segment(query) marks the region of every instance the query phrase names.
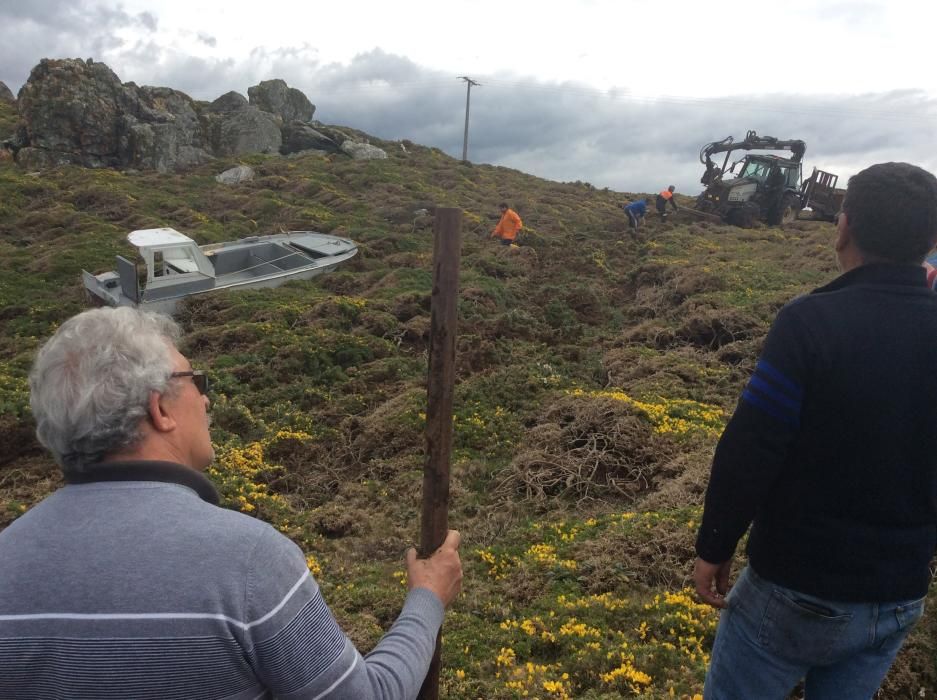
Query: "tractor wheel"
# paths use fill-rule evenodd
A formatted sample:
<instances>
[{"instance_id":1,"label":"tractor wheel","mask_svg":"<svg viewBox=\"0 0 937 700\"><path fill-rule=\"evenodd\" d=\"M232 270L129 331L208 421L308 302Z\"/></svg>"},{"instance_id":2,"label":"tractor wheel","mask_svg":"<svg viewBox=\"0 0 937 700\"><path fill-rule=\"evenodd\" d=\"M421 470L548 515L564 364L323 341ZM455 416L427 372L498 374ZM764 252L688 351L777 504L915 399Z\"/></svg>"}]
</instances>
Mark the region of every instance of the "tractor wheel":
<instances>
[{"instance_id":1,"label":"tractor wheel","mask_svg":"<svg viewBox=\"0 0 937 700\"><path fill-rule=\"evenodd\" d=\"M745 205L731 209L727 213L725 219L728 224L747 229L753 228L755 222L758 217L758 212L757 208Z\"/></svg>"},{"instance_id":2,"label":"tractor wheel","mask_svg":"<svg viewBox=\"0 0 937 700\"><path fill-rule=\"evenodd\" d=\"M700 195L697 199L695 205L695 209L702 212L707 213L713 213L714 208L715 208L713 204L710 200L706 199L704 195Z\"/></svg>"}]
</instances>

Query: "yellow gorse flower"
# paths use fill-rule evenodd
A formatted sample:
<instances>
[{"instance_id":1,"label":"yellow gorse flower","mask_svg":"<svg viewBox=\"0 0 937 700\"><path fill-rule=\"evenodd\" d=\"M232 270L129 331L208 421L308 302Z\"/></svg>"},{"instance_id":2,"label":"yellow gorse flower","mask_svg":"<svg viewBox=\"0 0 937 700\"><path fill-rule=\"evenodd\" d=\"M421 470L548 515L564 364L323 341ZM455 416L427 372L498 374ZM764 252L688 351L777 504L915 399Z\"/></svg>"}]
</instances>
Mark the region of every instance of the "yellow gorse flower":
<instances>
[{"instance_id":1,"label":"yellow gorse flower","mask_svg":"<svg viewBox=\"0 0 937 700\"><path fill-rule=\"evenodd\" d=\"M698 434L710 437L719 437L724 426L725 414L720 407L685 399L674 399L660 398L656 401L640 401L619 390L585 390L579 388L566 391L571 396L608 398L625 403L643 413L655 427L655 433L680 436Z\"/></svg>"}]
</instances>

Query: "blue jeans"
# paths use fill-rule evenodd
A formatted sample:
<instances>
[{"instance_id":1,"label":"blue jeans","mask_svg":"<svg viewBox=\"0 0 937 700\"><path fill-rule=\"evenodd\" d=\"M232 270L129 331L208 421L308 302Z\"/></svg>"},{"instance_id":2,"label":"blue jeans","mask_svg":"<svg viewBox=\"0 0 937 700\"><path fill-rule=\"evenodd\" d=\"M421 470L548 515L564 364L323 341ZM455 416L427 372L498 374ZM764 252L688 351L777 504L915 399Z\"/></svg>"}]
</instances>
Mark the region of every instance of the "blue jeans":
<instances>
[{"instance_id":1,"label":"blue jeans","mask_svg":"<svg viewBox=\"0 0 937 700\"><path fill-rule=\"evenodd\" d=\"M852 700L871 697L879 687L910 630L923 614L924 599L891 603L849 603L829 601L779 586L760 577L748 566L727 596L728 608L722 611L704 691L705 700L784 700L800 679L805 678L805 700Z\"/></svg>"}]
</instances>

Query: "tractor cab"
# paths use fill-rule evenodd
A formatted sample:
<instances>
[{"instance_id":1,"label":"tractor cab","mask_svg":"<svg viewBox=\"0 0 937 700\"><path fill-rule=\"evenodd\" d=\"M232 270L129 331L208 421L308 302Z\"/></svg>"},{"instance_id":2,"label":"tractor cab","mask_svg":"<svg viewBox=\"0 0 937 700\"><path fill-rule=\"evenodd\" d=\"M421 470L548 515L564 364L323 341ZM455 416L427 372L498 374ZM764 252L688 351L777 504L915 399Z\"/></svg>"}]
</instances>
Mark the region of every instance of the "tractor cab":
<instances>
[{"instance_id":1,"label":"tractor cab","mask_svg":"<svg viewBox=\"0 0 937 700\"><path fill-rule=\"evenodd\" d=\"M741 166L737 178L742 179L751 179L766 186L771 172L774 167L778 168L783 176L783 189L799 190L801 185L801 163L770 155L761 155L747 154L745 158L733 165L732 170L737 166Z\"/></svg>"}]
</instances>

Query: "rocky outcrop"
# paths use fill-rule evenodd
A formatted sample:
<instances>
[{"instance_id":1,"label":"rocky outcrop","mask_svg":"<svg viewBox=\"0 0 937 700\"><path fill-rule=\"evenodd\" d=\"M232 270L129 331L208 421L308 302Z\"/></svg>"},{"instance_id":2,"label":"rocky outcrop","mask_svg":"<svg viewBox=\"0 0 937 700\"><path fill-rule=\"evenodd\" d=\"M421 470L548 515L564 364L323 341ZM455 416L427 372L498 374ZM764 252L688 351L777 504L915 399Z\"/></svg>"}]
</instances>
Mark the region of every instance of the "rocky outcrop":
<instances>
[{"instance_id":1,"label":"rocky outcrop","mask_svg":"<svg viewBox=\"0 0 937 700\"><path fill-rule=\"evenodd\" d=\"M280 79L275 79L262 82L248 89L248 93L250 104L262 110L279 116L285 124L293 121L310 122L315 111L315 107L302 92L294 88L289 88L286 82Z\"/></svg>"},{"instance_id":2,"label":"rocky outcrop","mask_svg":"<svg viewBox=\"0 0 937 700\"><path fill-rule=\"evenodd\" d=\"M291 88L282 80L267 80L248 89L249 99L232 90L208 104L196 102L184 93L165 87L138 86L132 82L124 83L105 64L77 59L43 60L33 70L15 103L25 125L5 145L25 168L40 169L66 164L171 171L203 164L215 156L230 157L253 153L346 153L356 159L386 158L385 152L335 128L309 124L316 108L301 91ZM0 99L14 99L0 82Z\"/></svg>"},{"instance_id":3,"label":"rocky outcrop","mask_svg":"<svg viewBox=\"0 0 937 700\"><path fill-rule=\"evenodd\" d=\"M132 83L122 84L117 76L104 64L72 59L44 60L35 67L20 94L18 109L26 124L26 142L17 155L17 160L32 169L70 163L93 167L125 167L150 168L165 171L191 166L208 160L211 156L204 148L201 125L193 102L186 94L168 88L138 87Z\"/></svg>"},{"instance_id":4,"label":"rocky outcrop","mask_svg":"<svg viewBox=\"0 0 937 700\"><path fill-rule=\"evenodd\" d=\"M15 104L16 99L12 92L4 82L0 81L0 101L2 101L11 104Z\"/></svg>"},{"instance_id":5,"label":"rocky outcrop","mask_svg":"<svg viewBox=\"0 0 937 700\"><path fill-rule=\"evenodd\" d=\"M348 140L341 144L341 150L349 155L356 160L384 159L388 158L386 152L378 147L365 143Z\"/></svg>"},{"instance_id":6,"label":"rocky outcrop","mask_svg":"<svg viewBox=\"0 0 937 700\"><path fill-rule=\"evenodd\" d=\"M336 152L340 150L339 145L331 138L304 122L295 121L284 125L281 130L283 140L280 150L283 155L310 150Z\"/></svg>"}]
</instances>

